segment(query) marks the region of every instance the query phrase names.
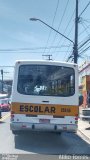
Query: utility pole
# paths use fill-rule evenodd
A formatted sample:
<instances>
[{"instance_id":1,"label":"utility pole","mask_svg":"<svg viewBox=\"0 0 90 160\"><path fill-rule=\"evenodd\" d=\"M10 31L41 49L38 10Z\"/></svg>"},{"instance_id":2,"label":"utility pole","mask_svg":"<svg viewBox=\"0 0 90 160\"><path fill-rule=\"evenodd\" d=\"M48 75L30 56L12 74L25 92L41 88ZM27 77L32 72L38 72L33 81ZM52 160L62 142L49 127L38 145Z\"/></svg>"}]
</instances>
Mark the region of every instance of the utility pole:
<instances>
[{"instance_id":1,"label":"utility pole","mask_svg":"<svg viewBox=\"0 0 90 160\"><path fill-rule=\"evenodd\" d=\"M3 94L4 88L4 83L3 76L4 78L3 74L6 73L10 73L8 72L4 72L2 68L0 71L1 71L1 80L2 86L1 91Z\"/></svg>"},{"instance_id":2,"label":"utility pole","mask_svg":"<svg viewBox=\"0 0 90 160\"><path fill-rule=\"evenodd\" d=\"M2 79L2 94L3 92L3 69L1 69L1 73Z\"/></svg>"},{"instance_id":3,"label":"utility pole","mask_svg":"<svg viewBox=\"0 0 90 160\"><path fill-rule=\"evenodd\" d=\"M48 57L47 61L48 60L52 60L51 56L52 57L53 56L48 54L46 55L41 55L44 56Z\"/></svg>"},{"instance_id":4,"label":"utility pole","mask_svg":"<svg viewBox=\"0 0 90 160\"><path fill-rule=\"evenodd\" d=\"M76 0L76 9L75 22L75 39L73 51L74 57L74 63L77 63L78 59L78 23L79 19L78 14L78 0Z\"/></svg>"}]
</instances>

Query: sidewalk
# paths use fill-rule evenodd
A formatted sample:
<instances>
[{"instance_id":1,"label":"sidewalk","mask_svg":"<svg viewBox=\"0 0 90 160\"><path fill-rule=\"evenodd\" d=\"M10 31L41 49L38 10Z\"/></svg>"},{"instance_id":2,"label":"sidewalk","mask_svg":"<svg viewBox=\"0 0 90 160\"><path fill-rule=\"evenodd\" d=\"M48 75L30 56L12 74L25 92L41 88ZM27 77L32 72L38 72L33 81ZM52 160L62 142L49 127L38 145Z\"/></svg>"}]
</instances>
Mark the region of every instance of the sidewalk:
<instances>
[{"instance_id":1,"label":"sidewalk","mask_svg":"<svg viewBox=\"0 0 90 160\"><path fill-rule=\"evenodd\" d=\"M90 126L89 122L85 121L84 121L79 118L78 123L78 130L85 138L86 136L86 138L90 143Z\"/></svg>"}]
</instances>

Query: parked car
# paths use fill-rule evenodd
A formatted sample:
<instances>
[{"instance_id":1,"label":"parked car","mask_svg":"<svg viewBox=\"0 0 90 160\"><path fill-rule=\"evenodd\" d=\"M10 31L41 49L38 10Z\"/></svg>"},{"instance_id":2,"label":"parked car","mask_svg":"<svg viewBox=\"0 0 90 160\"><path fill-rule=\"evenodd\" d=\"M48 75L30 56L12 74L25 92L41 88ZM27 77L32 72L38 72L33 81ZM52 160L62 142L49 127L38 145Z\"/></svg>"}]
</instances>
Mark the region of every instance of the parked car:
<instances>
[{"instance_id":1,"label":"parked car","mask_svg":"<svg viewBox=\"0 0 90 160\"><path fill-rule=\"evenodd\" d=\"M0 107L0 120L2 118L2 114L1 109Z\"/></svg>"},{"instance_id":2,"label":"parked car","mask_svg":"<svg viewBox=\"0 0 90 160\"><path fill-rule=\"evenodd\" d=\"M86 109L82 109L82 113L81 118L82 120L87 121L90 123L90 108L84 108Z\"/></svg>"},{"instance_id":3,"label":"parked car","mask_svg":"<svg viewBox=\"0 0 90 160\"><path fill-rule=\"evenodd\" d=\"M3 111L10 111L10 105L8 99L9 98L4 98L6 99L0 99L0 110Z\"/></svg>"}]
</instances>

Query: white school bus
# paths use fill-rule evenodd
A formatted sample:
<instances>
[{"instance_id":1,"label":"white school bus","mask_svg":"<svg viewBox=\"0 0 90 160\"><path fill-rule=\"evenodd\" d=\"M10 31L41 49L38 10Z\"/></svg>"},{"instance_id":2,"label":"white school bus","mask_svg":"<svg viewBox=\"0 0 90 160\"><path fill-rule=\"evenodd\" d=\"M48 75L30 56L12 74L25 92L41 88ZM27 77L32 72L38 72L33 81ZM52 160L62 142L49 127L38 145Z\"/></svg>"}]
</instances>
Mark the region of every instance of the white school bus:
<instances>
[{"instance_id":1,"label":"white school bus","mask_svg":"<svg viewBox=\"0 0 90 160\"><path fill-rule=\"evenodd\" d=\"M78 67L76 64L53 61L17 61L15 65L14 77L13 84L12 94L11 111L11 118L10 127L13 133L16 134L25 131L41 131L60 132L67 131L72 132L76 132L77 130L78 114Z\"/></svg>"}]
</instances>

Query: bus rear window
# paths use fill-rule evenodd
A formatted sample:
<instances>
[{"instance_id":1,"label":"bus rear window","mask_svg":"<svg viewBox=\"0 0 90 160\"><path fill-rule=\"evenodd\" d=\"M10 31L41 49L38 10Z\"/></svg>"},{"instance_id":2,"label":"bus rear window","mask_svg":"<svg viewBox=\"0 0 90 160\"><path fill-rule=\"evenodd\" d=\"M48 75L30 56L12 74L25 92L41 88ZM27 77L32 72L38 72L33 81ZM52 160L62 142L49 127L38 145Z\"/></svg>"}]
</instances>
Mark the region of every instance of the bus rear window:
<instances>
[{"instance_id":1,"label":"bus rear window","mask_svg":"<svg viewBox=\"0 0 90 160\"><path fill-rule=\"evenodd\" d=\"M29 95L47 96L59 96L66 97L74 95L75 91L75 73L73 68L65 67L61 66L49 65L22 65L19 67L18 78L17 89L20 94Z\"/></svg>"}]
</instances>

